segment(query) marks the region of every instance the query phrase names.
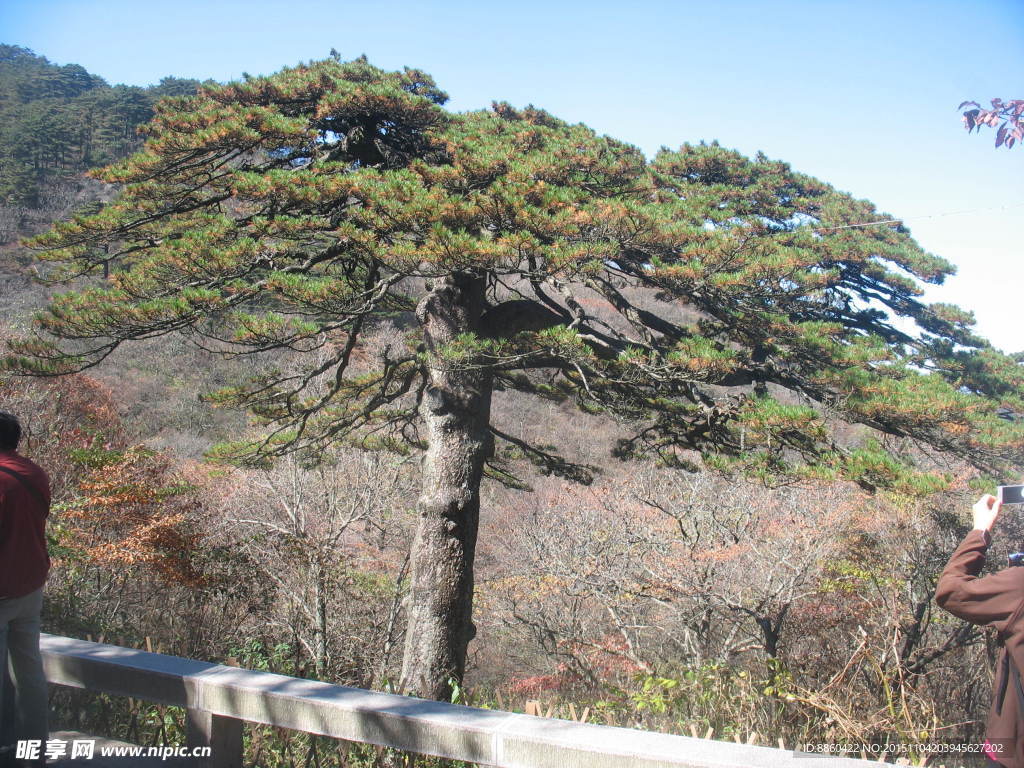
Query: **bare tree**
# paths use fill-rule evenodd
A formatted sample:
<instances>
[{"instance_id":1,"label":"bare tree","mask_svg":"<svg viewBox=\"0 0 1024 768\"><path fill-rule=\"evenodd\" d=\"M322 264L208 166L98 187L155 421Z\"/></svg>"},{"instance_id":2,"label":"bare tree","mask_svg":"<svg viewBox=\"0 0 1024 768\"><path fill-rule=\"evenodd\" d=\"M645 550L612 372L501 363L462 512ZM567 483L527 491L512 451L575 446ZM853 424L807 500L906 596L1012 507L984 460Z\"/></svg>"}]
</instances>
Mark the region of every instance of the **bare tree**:
<instances>
[{"instance_id":1,"label":"bare tree","mask_svg":"<svg viewBox=\"0 0 1024 768\"><path fill-rule=\"evenodd\" d=\"M262 578L272 585L272 603L265 606L260 618L277 629L277 635L300 644L302 656L311 661L311 673L323 679L344 677L368 685L386 675L400 634L399 615L408 564L405 539L412 521L406 511L409 491L407 471L391 456L345 452L306 467L298 456L284 457L270 469L233 474L225 484L221 505L224 515L219 536L241 548Z\"/></svg>"}]
</instances>

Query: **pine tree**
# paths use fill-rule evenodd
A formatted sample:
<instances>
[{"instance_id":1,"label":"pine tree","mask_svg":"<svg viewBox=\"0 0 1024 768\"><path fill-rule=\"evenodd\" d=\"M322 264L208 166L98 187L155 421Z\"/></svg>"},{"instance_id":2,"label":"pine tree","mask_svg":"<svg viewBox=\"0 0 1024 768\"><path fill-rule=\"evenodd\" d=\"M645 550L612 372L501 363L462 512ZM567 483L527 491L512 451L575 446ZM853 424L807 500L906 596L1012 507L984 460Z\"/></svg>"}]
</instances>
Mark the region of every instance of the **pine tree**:
<instances>
[{"instance_id":1,"label":"pine tree","mask_svg":"<svg viewBox=\"0 0 1024 768\"><path fill-rule=\"evenodd\" d=\"M546 470L585 480L588 472L544 447L528 444L490 422L494 389L515 389L619 417L636 429L614 449L622 458L653 454L666 463L689 467L700 454L708 464L772 476L847 477L866 487L936 488L942 478L914 469L908 444L960 457L993 474L1020 460L1023 368L973 334L971 315L951 306L923 304L919 281L939 283L954 269L919 247L901 225L860 226L884 218L871 206L763 156L749 159L713 144L662 151L649 163L638 149L531 107L453 114L442 109L447 96L421 71L384 72L362 59L343 63L332 58L235 83L203 86L198 95L159 104L143 151L101 173L104 180L125 185L121 198L95 214L64 223L34 242L58 279L109 272L109 278L57 297L37 321L37 335L15 343L6 365L37 375L58 375L95 365L124 342L180 331L199 344L237 355L287 352L306 366L266 371L253 380L210 394L212 401L248 408L264 424L262 438L221 448L226 457L259 459L297 450L314 457L334 442L425 452L401 688L414 695L445 699L463 671L472 624L473 564L483 474L513 480L498 460L495 442L511 444ZM405 347L382 350L370 371L353 363L366 333L397 315L416 322ZM840 440L842 424L861 424L878 439Z\"/></svg>"}]
</instances>

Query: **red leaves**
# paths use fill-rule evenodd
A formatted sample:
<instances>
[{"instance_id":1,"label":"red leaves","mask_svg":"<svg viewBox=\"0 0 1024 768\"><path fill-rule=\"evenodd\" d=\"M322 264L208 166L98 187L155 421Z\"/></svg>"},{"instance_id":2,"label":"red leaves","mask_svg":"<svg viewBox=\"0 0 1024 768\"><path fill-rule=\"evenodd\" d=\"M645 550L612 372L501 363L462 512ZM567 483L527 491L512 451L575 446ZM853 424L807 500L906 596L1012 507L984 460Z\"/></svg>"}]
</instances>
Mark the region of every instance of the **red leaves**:
<instances>
[{"instance_id":1,"label":"red leaves","mask_svg":"<svg viewBox=\"0 0 1024 768\"><path fill-rule=\"evenodd\" d=\"M982 109L978 103L973 101L964 101L957 108L962 109L967 105L975 108L963 112L963 120L966 129L970 132L977 128L980 132L982 126L997 128L995 143L995 147L1005 146L1010 149L1018 141L1024 141L1024 98L1005 102L995 97L991 101L992 109Z\"/></svg>"}]
</instances>

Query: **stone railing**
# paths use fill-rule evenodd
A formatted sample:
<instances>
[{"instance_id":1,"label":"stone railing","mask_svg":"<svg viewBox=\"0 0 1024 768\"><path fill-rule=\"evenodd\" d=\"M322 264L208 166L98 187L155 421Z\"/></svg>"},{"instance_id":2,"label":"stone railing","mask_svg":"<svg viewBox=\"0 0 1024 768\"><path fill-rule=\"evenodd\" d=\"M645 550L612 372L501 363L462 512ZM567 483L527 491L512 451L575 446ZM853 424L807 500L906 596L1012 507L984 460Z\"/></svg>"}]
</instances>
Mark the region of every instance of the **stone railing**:
<instances>
[{"instance_id":1,"label":"stone railing","mask_svg":"<svg viewBox=\"0 0 1024 768\"><path fill-rule=\"evenodd\" d=\"M335 738L490 766L514 768L809 768L867 766L868 762L852 759L815 757L783 750L480 709L358 689L57 636L43 635L41 643L46 674L50 683L186 708L189 746L211 746L208 768L240 768L242 764L242 729L245 722L275 726Z\"/></svg>"}]
</instances>

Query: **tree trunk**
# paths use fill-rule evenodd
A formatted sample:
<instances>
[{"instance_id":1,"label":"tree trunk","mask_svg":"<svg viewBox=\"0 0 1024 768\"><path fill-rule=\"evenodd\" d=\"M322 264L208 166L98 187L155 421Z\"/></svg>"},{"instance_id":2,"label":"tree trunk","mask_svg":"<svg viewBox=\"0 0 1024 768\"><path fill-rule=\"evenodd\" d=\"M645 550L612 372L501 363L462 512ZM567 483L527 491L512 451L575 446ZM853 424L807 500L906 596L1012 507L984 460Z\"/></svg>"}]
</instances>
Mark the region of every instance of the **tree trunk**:
<instances>
[{"instance_id":1,"label":"tree trunk","mask_svg":"<svg viewBox=\"0 0 1024 768\"><path fill-rule=\"evenodd\" d=\"M465 666L467 647L476 632L471 618L474 586L473 565L479 518L479 490L484 464L494 447L489 430L492 378L487 370L447 363L440 352L461 334L478 331L484 303L484 283L481 277L467 273L458 273L435 280L416 309L426 345L429 380L420 409L426 428L428 446L423 463L421 494L417 504L419 520L411 555L412 566L406 636L400 689L405 694L438 700L451 698L451 681L461 681Z\"/></svg>"}]
</instances>

